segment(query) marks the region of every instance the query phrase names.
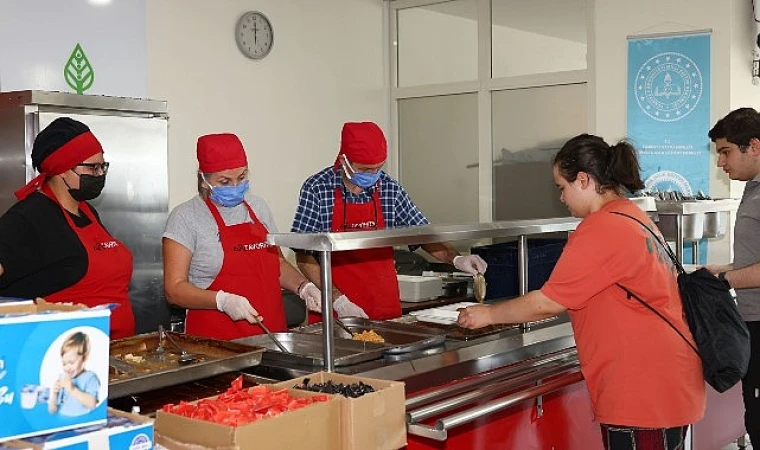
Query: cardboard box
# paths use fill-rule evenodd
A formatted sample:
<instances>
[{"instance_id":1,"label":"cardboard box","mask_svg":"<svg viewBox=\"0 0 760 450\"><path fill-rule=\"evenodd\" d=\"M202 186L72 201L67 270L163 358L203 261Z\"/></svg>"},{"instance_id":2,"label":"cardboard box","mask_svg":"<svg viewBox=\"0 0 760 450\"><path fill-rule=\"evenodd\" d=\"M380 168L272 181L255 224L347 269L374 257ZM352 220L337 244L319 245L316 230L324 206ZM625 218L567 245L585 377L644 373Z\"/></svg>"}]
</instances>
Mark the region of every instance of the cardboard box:
<instances>
[{"instance_id":1,"label":"cardboard box","mask_svg":"<svg viewBox=\"0 0 760 450\"><path fill-rule=\"evenodd\" d=\"M156 414L155 430L160 437L160 443L167 448L173 449L258 450L294 450L299 449L322 450L340 450L340 399L336 396L329 396L328 401L315 403L294 411L288 411L279 415L236 427L227 426L185 417L159 410ZM297 398L311 397L317 394L300 390L289 390L290 395Z\"/></svg>"},{"instance_id":2,"label":"cardboard box","mask_svg":"<svg viewBox=\"0 0 760 450\"><path fill-rule=\"evenodd\" d=\"M405 386L402 382L381 380L323 372L319 372L310 375L275 384L275 388L291 388L302 383L305 378L309 378L311 383L322 383L328 380L338 383L348 384L362 382L373 387L377 391L357 398L348 398L341 396L341 424L342 446L343 450L383 450L398 449L406 446Z\"/></svg>"},{"instance_id":3,"label":"cardboard box","mask_svg":"<svg viewBox=\"0 0 760 450\"><path fill-rule=\"evenodd\" d=\"M28 438L22 441L11 441L1 445L14 449L48 450L153 450L154 444L153 421L146 417L134 414L130 414L108 408L107 424L85 427Z\"/></svg>"},{"instance_id":4,"label":"cardboard box","mask_svg":"<svg viewBox=\"0 0 760 450\"><path fill-rule=\"evenodd\" d=\"M35 303L30 301L0 302L0 419L0 441L105 423L107 411L109 333L110 310L104 307L88 308L81 305L63 305L47 303L40 299ZM90 406L71 395L67 389L61 389L58 395L53 395L56 384L68 377L74 375L73 382L80 392L90 392L95 404ZM84 340L90 348L87 355L79 355ZM69 372L64 368L63 361L73 358L67 365Z\"/></svg>"}]
</instances>

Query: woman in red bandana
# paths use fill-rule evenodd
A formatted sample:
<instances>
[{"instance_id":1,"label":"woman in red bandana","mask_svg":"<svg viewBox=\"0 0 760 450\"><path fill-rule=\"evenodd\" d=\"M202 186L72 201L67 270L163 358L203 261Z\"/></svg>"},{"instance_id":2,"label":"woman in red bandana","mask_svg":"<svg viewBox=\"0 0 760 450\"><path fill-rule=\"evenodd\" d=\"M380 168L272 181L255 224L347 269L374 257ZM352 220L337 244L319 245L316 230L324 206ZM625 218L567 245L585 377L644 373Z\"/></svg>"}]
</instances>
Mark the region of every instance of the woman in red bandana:
<instances>
[{"instance_id":1,"label":"woman in red bandana","mask_svg":"<svg viewBox=\"0 0 760 450\"><path fill-rule=\"evenodd\" d=\"M276 231L272 214L264 200L249 193L249 174L247 158L241 141L234 134L215 134L200 137L197 142L198 174L198 189L199 195L176 207L170 215L163 236L164 280L168 301L187 309L186 333L230 340L263 333L263 329L257 323L257 317L273 332L286 331L286 322L280 287L288 288L306 301L315 302L320 298L320 291L293 267L283 256L278 247L267 244L267 233Z\"/></svg>"},{"instance_id":2,"label":"woman in red bandana","mask_svg":"<svg viewBox=\"0 0 760 450\"><path fill-rule=\"evenodd\" d=\"M127 289L133 269L131 252L104 228L95 209L86 202L99 196L104 186L109 165L104 159L102 146L85 124L63 116L55 120L38 134L34 142L31 157L33 166L40 174L15 194L20 201L0 217L0 296L22 298L44 297L48 302L71 302L94 306L102 304L117 304L111 315L111 338L116 339L134 335L135 324Z\"/></svg>"}]
</instances>

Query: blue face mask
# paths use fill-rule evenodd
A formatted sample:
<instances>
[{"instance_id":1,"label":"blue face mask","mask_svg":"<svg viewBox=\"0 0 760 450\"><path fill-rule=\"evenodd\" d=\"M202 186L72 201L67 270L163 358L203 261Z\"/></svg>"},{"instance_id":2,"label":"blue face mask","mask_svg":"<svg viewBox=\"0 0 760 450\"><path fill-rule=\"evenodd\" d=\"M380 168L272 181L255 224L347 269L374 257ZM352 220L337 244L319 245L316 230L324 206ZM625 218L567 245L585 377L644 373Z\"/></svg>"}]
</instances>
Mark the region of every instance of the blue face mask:
<instances>
[{"instance_id":1,"label":"blue face mask","mask_svg":"<svg viewBox=\"0 0 760 450\"><path fill-rule=\"evenodd\" d=\"M354 184L362 188L368 188L374 186L380 178L382 171L380 170L376 173L371 173L355 172L346 158L343 154L344 163L353 175L350 175L348 170L344 166L344 171L348 179Z\"/></svg>"},{"instance_id":2,"label":"blue face mask","mask_svg":"<svg viewBox=\"0 0 760 450\"><path fill-rule=\"evenodd\" d=\"M249 188L249 179L235 186L213 186L203 177L204 181L210 186L211 190L210 199L220 205L227 207L234 207L241 203L244 199L245 195Z\"/></svg>"}]
</instances>

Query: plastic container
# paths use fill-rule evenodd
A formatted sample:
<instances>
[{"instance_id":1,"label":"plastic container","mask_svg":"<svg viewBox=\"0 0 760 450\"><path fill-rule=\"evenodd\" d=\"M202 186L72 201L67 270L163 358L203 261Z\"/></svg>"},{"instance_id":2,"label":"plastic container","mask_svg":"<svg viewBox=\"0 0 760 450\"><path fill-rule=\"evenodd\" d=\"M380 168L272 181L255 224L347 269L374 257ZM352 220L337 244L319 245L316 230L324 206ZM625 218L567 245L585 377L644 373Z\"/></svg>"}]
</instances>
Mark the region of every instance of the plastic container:
<instances>
[{"instance_id":1,"label":"plastic container","mask_svg":"<svg viewBox=\"0 0 760 450\"><path fill-rule=\"evenodd\" d=\"M492 245L472 247L470 253L480 255L488 264L488 268L484 274L487 285L485 300L514 297L519 294L518 259L517 241L511 241ZM562 239L535 238L537 239L528 239L528 291L539 289L548 279L567 241Z\"/></svg>"},{"instance_id":2,"label":"plastic container","mask_svg":"<svg viewBox=\"0 0 760 450\"><path fill-rule=\"evenodd\" d=\"M407 302L418 302L438 297L442 295L442 281L440 277L434 276L421 276L397 275L401 300Z\"/></svg>"}]
</instances>

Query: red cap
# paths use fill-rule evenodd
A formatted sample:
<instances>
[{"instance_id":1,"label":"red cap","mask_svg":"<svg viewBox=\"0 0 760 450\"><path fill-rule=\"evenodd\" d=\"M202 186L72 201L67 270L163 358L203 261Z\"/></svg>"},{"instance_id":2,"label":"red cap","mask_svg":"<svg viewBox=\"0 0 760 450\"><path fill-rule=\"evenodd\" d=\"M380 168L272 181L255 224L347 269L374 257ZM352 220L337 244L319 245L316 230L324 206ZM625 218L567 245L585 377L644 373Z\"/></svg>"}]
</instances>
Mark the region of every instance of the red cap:
<instances>
[{"instance_id":1,"label":"red cap","mask_svg":"<svg viewBox=\"0 0 760 450\"><path fill-rule=\"evenodd\" d=\"M204 173L212 173L235 168L243 167L248 165L246 154L240 139L234 134L226 133L224 134L212 134L199 137L197 143L197 157L199 164L199 170Z\"/></svg>"},{"instance_id":2,"label":"red cap","mask_svg":"<svg viewBox=\"0 0 760 450\"><path fill-rule=\"evenodd\" d=\"M350 162L373 165L383 163L387 158L387 145L385 137L382 130L374 122L348 122L343 125L341 136L341 143L340 154L345 154Z\"/></svg>"}]
</instances>

